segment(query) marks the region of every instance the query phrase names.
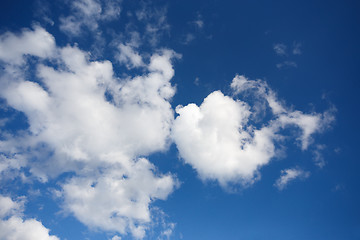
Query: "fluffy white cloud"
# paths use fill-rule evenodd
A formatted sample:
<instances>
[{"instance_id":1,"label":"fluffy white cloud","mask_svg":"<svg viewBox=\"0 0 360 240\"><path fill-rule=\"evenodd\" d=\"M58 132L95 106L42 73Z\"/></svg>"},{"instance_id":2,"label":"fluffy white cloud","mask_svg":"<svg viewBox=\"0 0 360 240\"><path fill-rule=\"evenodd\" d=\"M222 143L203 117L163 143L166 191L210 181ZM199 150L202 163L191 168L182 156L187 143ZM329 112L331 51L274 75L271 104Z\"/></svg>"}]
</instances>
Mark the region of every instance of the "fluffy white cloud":
<instances>
[{"instance_id":1,"label":"fluffy white cloud","mask_svg":"<svg viewBox=\"0 0 360 240\"><path fill-rule=\"evenodd\" d=\"M279 179L278 178L274 185L275 186L280 190L283 190L290 182L298 178L303 179L308 178L310 175L310 173L297 168L292 168L294 169L286 169L281 171L281 175Z\"/></svg>"},{"instance_id":2,"label":"fluffy white cloud","mask_svg":"<svg viewBox=\"0 0 360 240\"><path fill-rule=\"evenodd\" d=\"M13 166L5 160L3 169L28 167L32 175L43 181L65 172L74 172L74 176L61 185L64 207L83 223L91 227L118 232L124 234L130 232L137 238L143 237L146 227L151 220L150 213L150 204L157 199L165 199L178 184L173 176L159 174L151 163L144 158L138 158L154 152L165 150L170 143L169 137L174 115L169 101L176 92L170 81L174 74L171 61L177 54L166 49L151 56L144 75L119 79L114 76L112 65L109 61L89 61L89 55L76 47L67 46L60 48L52 44L49 52L54 52L51 65L47 61L47 54L38 54L35 79L28 79L25 74L26 68L13 66L13 62L26 63L24 56L28 51L18 52L16 60L6 59L4 74L1 78L0 96L7 101L8 106L24 113L27 118L29 127L26 131L18 132L15 136L7 135L1 146L4 156L20 156L25 160ZM52 37L41 28L34 31L23 30L36 38L43 35ZM27 35L23 33L19 39L26 45Z\"/></svg>"},{"instance_id":3,"label":"fluffy white cloud","mask_svg":"<svg viewBox=\"0 0 360 240\"><path fill-rule=\"evenodd\" d=\"M0 195L0 239L23 240L58 240L59 238L55 236L49 234L49 229L45 228L42 223L34 219L28 219L24 220L21 216L22 214L24 201L20 201L14 202L11 198Z\"/></svg>"},{"instance_id":4,"label":"fluffy white cloud","mask_svg":"<svg viewBox=\"0 0 360 240\"><path fill-rule=\"evenodd\" d=\"M94 174L90 176L72 178L70 181L63 185L63 192L66 208L71 212L82 222L91 227L112 231L116 231L123 234L130 232L137 238L144 238L146 226L151 221L149 205L153 200L160 199L165 200L173 190L176 184L170 175L154 177L154 167L147 159L140 158L136 162L123 159L120 165L98 175ZM114 158L123 156L110 156Z\"/></svg>"},{"instance_id":5,"label":"fluffy white cloud","mask_svg":"<svg viewBox=\"0 0 360 240\"><path fill-rule=\"evenodd\" d=\"M311 142L311 135L321 130L324 124L328 124L327 115L315 113L305 114L299 111L287 110L264 81L256 80L249 80L242 76L236 76L233 80L231 86L236 94L254 93L256 104L244 102L225 96L219 91L214 92L205 98L203 103L199 106L192 104L177 107L176 111L179 115L176 119L173 126L172 135L182 158L196 169L201 179L217 180L224 188L230 183L240 183L244 185L250 184L259 178L259 168L268 163L276 154L275 143L282 139L281 130L287 127L295 126L301 130L301 134L295 137L300 140L302 149L305 150ZM258 129L250 123L252 113L250 105L264 105L272 110L272 119Z\"/></svg>"},{"instance_id":6,"label":"fluffy white cloud","mask_svg":"<svg viewBox=\"0 0 360 240\"><path fill-rule=\"evenodd\" d=\"M5 62L18 65L24 63L23 58L24 55L30 55L43 58L52 56L54 53L55 42L54 37L42 28L38 26L34 26L34 30L24 29L20 34L16 34L8 32L0 36L0 60Z\"/></svg>"}]
</instances>

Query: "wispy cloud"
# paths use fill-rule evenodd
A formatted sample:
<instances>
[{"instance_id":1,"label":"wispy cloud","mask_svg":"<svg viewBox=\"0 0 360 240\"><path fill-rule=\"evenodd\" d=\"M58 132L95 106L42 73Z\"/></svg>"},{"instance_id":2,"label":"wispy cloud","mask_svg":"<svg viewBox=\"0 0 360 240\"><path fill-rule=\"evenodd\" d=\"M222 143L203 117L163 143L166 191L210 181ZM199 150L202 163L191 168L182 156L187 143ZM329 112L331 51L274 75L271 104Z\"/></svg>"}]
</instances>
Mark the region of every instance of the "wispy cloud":
<instances>
[{"instance_id":1,"label":"wispy cloud","mask_svg":"<svg viewBox=\"0 0 360 240\"><path fill-rule=\"evenodd\" d=\"M291 67L295 68L297 67L297 63L293 61L284 61L284 62L276 64L276 67L279 69L293 68Z\"/></svg>"},{"instance_id":2,"label":"wispy cloud","mask_svg":"<svg viewBox=\"0 0 360 240\"><path fill-rule=\"evenodd\" d=\"M279 179L275 182L274 186L278 188L280 190L282 190L286 188L288 184L296 179L305 179L309 177L310 176L310 172L304 171L298 168L293 168L291 169L286 169L281 171L281 175Z\"/></svg>"}]
</instances>

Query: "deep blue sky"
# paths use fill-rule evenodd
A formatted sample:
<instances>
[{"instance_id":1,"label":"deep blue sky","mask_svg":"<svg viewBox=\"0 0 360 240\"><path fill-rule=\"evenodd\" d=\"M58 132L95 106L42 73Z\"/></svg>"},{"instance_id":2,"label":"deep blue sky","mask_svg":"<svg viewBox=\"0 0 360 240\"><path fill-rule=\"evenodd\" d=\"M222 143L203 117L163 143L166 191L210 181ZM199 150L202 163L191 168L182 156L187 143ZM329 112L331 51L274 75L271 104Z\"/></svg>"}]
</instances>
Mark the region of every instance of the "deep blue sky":
<instances>
[{"instance_id":1,"label":"deep blue sky","mask_svg":"<svg viewBox=\"0 0 360 240\"><path fill-rule=\"evenodd\" d=\"M145 59L160 49L171 49L182 56L172 62L175 74L171 81L177 90L170 103L172 107L194 103L199 106L210 93L218 90L231 97L235 96L229 85L236 74L243 75L250 79L263 79L276 94L279 100L290 109L309 113L322 113L331 108L336 109L333 113L335 119L320 133L313 134L313 143L306 151L298 147L296 130L289 129L282 132L287 139L278 145L285 152L280 156L271 158L270 162L260 168L261 179L248 186L237 185L235 192L222 187L214 180L201 180L196 170L182 158L174 141L163 151L154 151L145 155L161 173L171 173L182 183L164 200L156 200L150 204L164 211L166 223L176 223L169 239L219 239L238 240L275 239L279 240L324 239L360 239L360 178L358 173L360 169L358 140L360 116L359 112L360 40L360 3L356 1L267 1L263 0L219 1L212 0L202 1L132 1L124 0L120 3L121 13L115 20L99 22L97 31L101 31L103 42L101 43L87 27L76 37L61 31L59 18L73 14L70 1L33 1L8 0L0 2L0 34L7 32L19 33L24 28L31 28L35 25L41 26L54 37L58 48L77 45L81 50L92 53L92 61L110 60L113 64L115 75L120 77L124 74L131 76L144 74L145 70L129 69L115 60L114 50L118 44L128 42L130 38L129 32L136 30L141 37L137 50ZM87 226L63 209L63 199L54 197L52 189L61 190L61 184L75 174L70 171L61 174L45 183L35 180L23 184L20 176L10 179L2 176L0 194L15 199L20 196L26 196L24 219L35 218L60 239L111 239L116 233L124 239L133 239L131 233L123 234ZM150 12L160 11L162 16L166 16L166 27L155 36L157 43L151 43L145 32L147 24L160 16L140 22L136 19L135 12L143 7ZM12 119L2 127L2 141L6 133L28 128L26 115L9 107L2 95L0 117ZM296 167L310 173L308 177L296 179L281 190L273 186L283 170ZM163 225L156 223L147 229L145 239L156 239L161 233ZM313 163L319 145L320 155L326 163L322 168ZM29 61L28 65L28 80L38 82L31 73L34 62ZM280 44L286 46L285 55L277 54L274 47ZM258 128L266 124L267 115L263 121L253 123ZM25 166L22 170L27 176L31 175L30 166ZM296 46L300 49L298 54L292 53ZM53 26L44 18L53 20ZM2 73L6 64L2 61ZM31 195L30 190L40 193Z\"/></svg>"}]
</instances>

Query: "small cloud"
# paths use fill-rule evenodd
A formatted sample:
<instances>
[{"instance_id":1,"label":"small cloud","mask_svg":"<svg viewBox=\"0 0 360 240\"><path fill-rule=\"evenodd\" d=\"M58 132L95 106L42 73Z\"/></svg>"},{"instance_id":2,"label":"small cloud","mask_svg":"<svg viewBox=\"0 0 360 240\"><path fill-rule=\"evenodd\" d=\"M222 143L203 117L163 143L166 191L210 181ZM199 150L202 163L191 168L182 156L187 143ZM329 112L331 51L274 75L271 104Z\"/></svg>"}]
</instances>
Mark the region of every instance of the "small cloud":
<instances>
[{"instance_id":1,"label":"small cloud","mask_svg":"<svg viewBox=\"0 0 360 240\"><path fill-rule=\"evenodd\" d=\"M278 44L274 44L273 49L277 55L281 56L285 56L287 55L286 51L287 53L287 46L285 44L279 43Z\"/></svg>"},{"instance_id":2,"label":"small cloud","mask_svg":"<svg viewBox=\"0 0 360 240\"><path fill-rule=\"evenodd\" d=\"M290 68L292 67L297 68L297 66L296 62L292 61L284 61L284 62L276 64L276 67L279 69L283 69Z\"/></svg>"},{"instance_id":3,"label":"small cloud","mask_svg":"<svg viewBox=\"0 0 360 240\"><path fill-rule=\"evenodd\" d=\"M338 147L334 149L334 152L338 154L341 152L341 148L339 147Z\"/></svg>"},{"instance_id":4,"label":"small cloud","mask_svg":"<svg viewBox=\"0 0 360 240\"><path fill-rule=\"evenodd\" d=\"M341 191L345 189L345 186L342 184L336 184L332 189L333 192L336 192Z\"/></svg>"},{"instance_id":5,"label":"small cloud","mask_svg":"<svg viewBox=\"0 0 360 240\"><path fill-rule=\"evenodd\" d=\"M292 181L298 178L302 179L306 179L307 178L310 176L310 172L304 171L300 169L296 168L292 168L294 169L286 169L281 171L281 175L279 179L278 178L274 185L274 186L278 188L280 191L286 188L287 185Z\"/></svg>"},{"instance_id":6,"label":"small cloud","mask_svg":"<svg viewBox=\"0 0 360 240\"><path fill-rule=\"evenodd\" d=\"M292 53L295 55L301 55L302 53L301 48L302 44L298 42L294 42L293 47Z\"/></svg>"},{"instance_id":7,"label":"small cloud","mask_svg":"<svg viewBox=\"0 0 360 240\"><path fill-rule=\"evenodd\" d=\"M202 29L204 25L204 21L202 19L202 15L200 14L198 14L196 20L193 21L193 24L200 29Z\"/></svg>"},{"instance_id":8,"label":"small cloud","mask_svg":"<svg viewBox=\"0 0 360 240\"><path fill-rule=\"evenodd\" d=\"M199 86L200 81L199 77L196 77L194 81L194 84L197 86Z\"/></svg>"},{"instance_id":9,"label":"small cloud","mask_svg":"<svg viewBox=\"0 0 360 240\"><path fill-rule=\"evenodd\" d=\"M313 152L313 156L314 155L313 159L315 163L319 168L323 168L324 167L326 163L324 159L322 154L322 150L323 150L327 147L324 145L319 144L315 146L317 147L316 148Z\"/></svg>"},{"instance_id":10,"label":"small cloud","mask_svg":"<svg viewBox=\"0 0 360 240\"><path fill-rule=\"evenodd\" d=\"M185 37L184 41L182 43L186 45L193 41L195 38L195 36L193 34L189 33L185 36Z\"/></svg>"},{"instance_id":11,"label":"small cloud","mask_svg":"<svg viewBox=\"0 0 360 240\"><path fill-rule=\"evenodd\" d=\"M117 235L113 236L111 240L121 240L121 237Z\"/></svg>"}]
</instances>

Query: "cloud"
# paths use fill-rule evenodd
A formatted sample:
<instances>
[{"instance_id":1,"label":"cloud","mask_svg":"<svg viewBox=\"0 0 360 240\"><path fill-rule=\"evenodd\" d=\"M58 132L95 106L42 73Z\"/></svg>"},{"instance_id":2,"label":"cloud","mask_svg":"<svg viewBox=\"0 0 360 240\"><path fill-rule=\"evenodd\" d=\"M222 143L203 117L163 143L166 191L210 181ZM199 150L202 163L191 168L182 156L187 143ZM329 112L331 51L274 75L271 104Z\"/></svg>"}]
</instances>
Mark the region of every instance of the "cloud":
<instances>
[{"instance_id":1,"label":"cloud","mask_svg":"<svg viewBox=\"0 0 360 240\"><path fill-rule=\"evenodd\" d=\"M120 52L117 56L118 61L121 63L126 65L128 69L144 66L144 64L141 56L129 45L120 44L118 47Z\"/></svg>"},{"instance_id":2,"label":"cloud","mask_svg":"<svg viewBox=\"0 0 360 240\"><path fill-rule=\"evenodd\" d=\"M194 34L188 33L184 38L183 42L182 43L186 45L188 44L194 40L195 40L195 38Z\"/></svg>"},{"instance_id":3,"label":"cloud","mask_svg":"<svg viewBox=\"0 0 360 240\"><path fill-rule=\"evenodd\" d=\"M60 184L60 196L63 200L63 208L70 212L80 221L90 227L123 234L130 233L137 238L142 238L151 220L151 204L158 199L165 199L178 185L177 180L170 174L161 174L146 158L142 157L157 151L165 151L170 143L170 130L174 116L169 101L176 92L170 81L174 74L171 61L179 55L169 50L161 50L151 56L148 64L143 66L145 74L133 77L129 76L122 79L116 77L110 61L89 61L89 55L75 46L57 47L52 36L39 27L32 31L26 29L18 37L7 34L30 48L34 39L49 39L47 48L41 48L37 51L29 52L26 47L22 52L16 49L17 45L8 45L9 37L1 37L0 48L7 46L7 51L14 54L12 58L4 57L0 96L6 100L7 106L21 112L26 116L28 128L13 134L5 134L1 146L4 169L27 169L32 176L42 182L66 172L71 172L70 177ZM33 78L26 77L27 64L26 57L30 54L37 54L38 59L33 63L36 70Z\"/></svg>"},{"instance_id":4,"label":"cloud","mask_svg":"<svg viewBox=\"0 0 360 240\"><path fill-rule=\"evenodd\" d=\"M255 103L243 101L226 96L221 91L216 91L207 96L201 105L190 104L186 106L177 106L176 111L179 115L175 120L172 131L172 135L182 158L196 170L202 180L215 180L225 188L234 183L246 186L258 180L260 176L259 169L264 165L268 164L272 158L276 157L275 143L280 144L283 137L282 130L287 128L294 127L301 130L299 135L294 136L301 144L301 149L306 150L312 141L311 136L323 128L324 124L328 124L327 118L325 114L314 113L306 114L296 110L288 110L276 97L273 91L267 86L266 82L259 80L249 80L243 76L236 76L232 81L231 86L235 95L248 93L255 97ZM257 127L251 123L251 117L254 113L251 107L259 104L271 110L272 116L267 123L263 123L261 127Z\"/></svg>"},{"instance_id":5,"label":"cloud","mask_svg":"<svg viewBox=\"0 0 360 240\"><path fill-rule=\"evenodd\" d=\"M197 28L202 29L204 27L204 23L202 15L199 13L198 13L196 18L193 22L193 23Z\"/></svg>"},{"instance_id":6,"label":"cloud","mask_svg":"<svg viewBox=\"0 0 360 240\"><path fill-rule=\"evenodd\" d=\"M298 178L303 179L308 178L310 175L310 173L297 168L292 168L294 169L286 169L281 171L281 175L279 179L277 179L274 185L276 187L280 190L281 190L285 189L290 182L293 181Z\"/></svg>"},{"instance_id":7,"label":"cloud","mask_svg":"<svg viewBox=\"0 0 360 240\"><path fill-rule=\"evenodd\" d=\"M301 49L302 45L302 44L298 42L294 42L293 44L293 48L292 53L295 55L301 55L302 53Z\"/></svg>"},{"instance_id":8,"label":"cloud","mask_svg":"<svg viewBox=\"0 0 360 240\"><path fill-rule=\"evenodd\" d=\"M322 144L318 144L317 146L316 144L316 148L313 151L313 158L315 163L319 168L323 168L326 164L326 163L322 154L322 152L326 147L326 146Z\"/></svg>"},{"instance_id":9,"label":"cloud","mask_svg":"<svg viewBox=\"0 0 360 240\"><path fill-rule=\"evenodd\" d=\"M36 240L40 239L47 240L58 240L59 238L55 236L49 234L49 230L42 225L43 224L35 219L27 219L25 220L22 218L24 201L22 200L15 202L11 198L0 195L0 239L13 239Z\"/></svg>"},{"instance_id":10,"label":"cloud","mask_svg":"<svg viewBox=\"0 0 360 240\"><path fill-rule=\"evenodd\" d=\"M103 0L104 1L96 0L79 0L75 1L72 1L71 8L71 15L64 17L60 17L60 30L68 34L73 36L77 36L81 34L84 27L91 31L98 30L100 22L105 21L110 21L118 18L120 14L121 9L120 7L121 1L117 1Z\"/></svg>"},{"instance_id":11,"label":"cloud","mask_svg":"<svg viewBox=\"0 0 360 240\"><path fill-rule=\"evenodd\" d=\"M8 32L0 36L0 60L4 62L19 65L24 63L24 56L32 55L32 56L45 58L50 57L54 54L55 41L53 36L40 27L35 25L33 31L28 29L24 29L20 34L16 34Z\"/></svg>"},{"instance_id":12,"label":"cloud","mask_svg":"<svg viewBox=\"0 0 360 240\"><path fill-rule=\"evenodd\" d=\"M138 21L139 21L145 25L144 36L152 46L156 46L159 40L164 33L168 33L170 29L170 25L168 24L166 15L167 13L167 7L160 8L153 5L150 1L147 2L143 1L141 9L137 10L135 14Z\"/></svg>"},{"instance_id":13,"label":"cloud","mask_svg":"<svg viewBox=\"0 0 360 240\"><path fill-rule=\"evenodd\" d=\"M124 234L131 232L133 236L139 239L145 237L146 224L150 223L151 219L149 207L150 203L156 199L160 199L165 200L169 194L173 191L176 184L171 175L158 176L154 176L155 167L147 160L142 158L134 162L127 159L117 160L122 162L119 166L109 169L98 176L91 174L80 177L75 177L71 179L63 185L63 196L65 200L65 205L67 210L74 213L75 217L88 226L109 231L115 231ZM122 156L111 156L113 159Z\"/></svg>"},{"instance_id":14,"label":"cloud","mask_svg":"<svg viewBox=\"0 0 360 240\"><path fill-rule=\"evenodd\" d=\"M276 67L279 69L284 69L293 67L295 68L297 67L297 63L293 61L284 61L284 62L276 64Z\"/></svg>"},{"instance_id":15,"label":"cloud","mask_svg":"<svg viewBox=\"0 0 360 240\"><path fill-rule=\"evenodd\" d=\"M278 44L274 44L273 49L277 55L282 56L286 56L287 54L287 47L286 45L281 43L276 43Z\"/></svg>"}]
</instances>

